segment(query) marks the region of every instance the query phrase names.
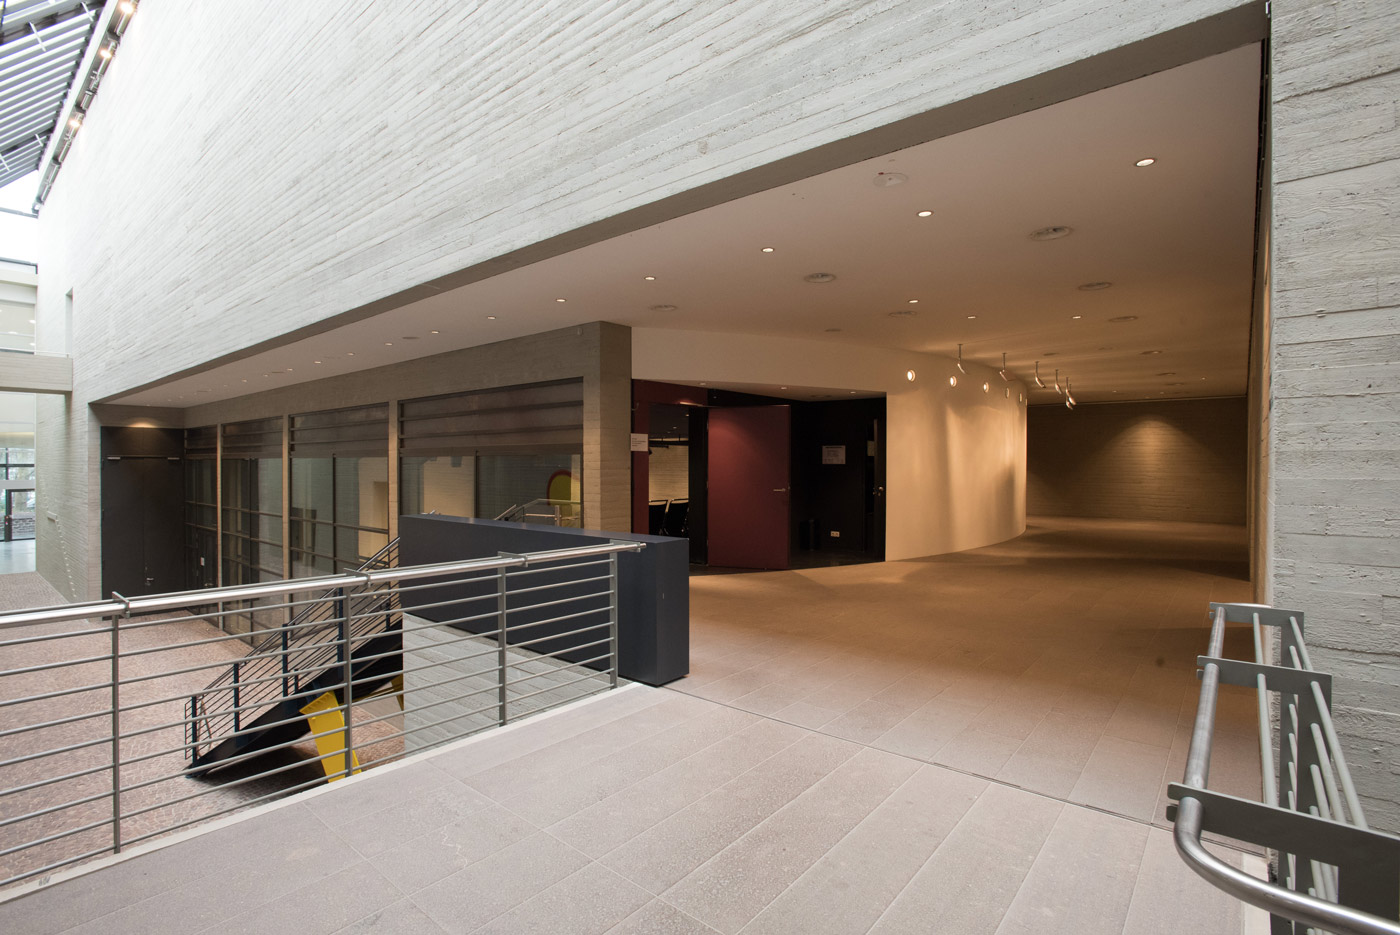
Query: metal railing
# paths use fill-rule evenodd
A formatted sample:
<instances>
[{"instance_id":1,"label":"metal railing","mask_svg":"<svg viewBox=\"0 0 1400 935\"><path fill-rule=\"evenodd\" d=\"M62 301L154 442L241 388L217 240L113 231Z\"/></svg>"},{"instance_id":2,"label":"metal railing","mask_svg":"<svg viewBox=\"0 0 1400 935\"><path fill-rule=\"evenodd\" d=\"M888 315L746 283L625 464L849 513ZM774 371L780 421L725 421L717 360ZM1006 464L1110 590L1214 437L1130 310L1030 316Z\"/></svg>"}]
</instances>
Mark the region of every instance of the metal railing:
<instances>
[{"instance_id":1,"label":"metal railing","mask_svg":"<svg viewBox=\"0 0 1400 935\"><path fill-rule=\"evenodd\" d=\"M1400 935L1400 838L1369 829L1331 715L1332 676L1313 669L1303 638L1303 613L1260 605L1212 603L1212 628L1208 653L1198 657L1202 686L1183 782L1169 784L1176 847L1186 863L1198 874L1228 894L1270 911L1272 935L1319 931L1348 935ZM1217 699L1221 682L1257 690L1262 786L1261 802L1210 790L1208 780ZM1259 879L1225 863L1205 848L1200 838L1207 831L1264 846L1273 852L1272 882ZM1249 623L1253 627L1254 661L1235 660L1222 657L1226 623ZM1265 650L1274 643L1265 633L1277 633L1278 664L1270 664Z\"/></svg>"},{"instance_id":2,"label":"metal railing","mask_svg":"<svg viewBox=\"0 0 1400 935\"><path fill-rule=\"evenodd\" d=\"M514 505L495 518L498 521L519 522L568 527L579 527L581 523L581 501L540 498L521 504Z\"/></svg>"},{"instance_id":3,"label":"metal railing","mask_svg":"<svg viewBox=\"0 0 1400 935\"><path fill-rule=\"evenodd\" d=\"M612 687L618 684L618 553L640 549L638 542L612 544L134 598L125 597L0 615L0 814L0 886L29 879L261 802L271 800ZM285 625L259 632L251 652L243 634L223 632L254 599L274 599L258 608L285 613ZM239 697L215 719L185 707L211 680L236 665L244 671L230 681L215 679L214 688L238 687ZM190 759L250 732L250 742L194 769ZM393 621L365 637L356 626L383 617L389 601ZM340 597L351 592L378 595L368 609ZM251 694L259 684L279 687L273 701ZM336 614L299 614L331 603ZM306 654L308 649L329 653L337 665ZM284 680L301 682L300 691L280 692ZM303 632L320 634L314 645L298 638ZM269 671L250 679L253 665Z\"/></svg>"}]
</instances>

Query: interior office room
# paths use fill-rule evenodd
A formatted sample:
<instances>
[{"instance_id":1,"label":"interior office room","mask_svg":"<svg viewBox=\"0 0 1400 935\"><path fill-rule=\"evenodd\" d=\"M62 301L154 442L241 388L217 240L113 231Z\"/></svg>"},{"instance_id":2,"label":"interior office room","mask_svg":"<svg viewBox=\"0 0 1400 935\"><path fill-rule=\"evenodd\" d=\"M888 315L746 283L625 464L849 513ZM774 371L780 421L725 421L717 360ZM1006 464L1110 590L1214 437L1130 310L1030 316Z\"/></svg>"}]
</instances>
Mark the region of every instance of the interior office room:
<instances>
[{"instance_id":1,"label":"interior office room","mask_svg":"<svg viewBox=\"0 0 1400 935\"><path fill-rule=\"evenodd\" d=\"M88 690L60 647L85 634L21 626L6 708L40 702L53 724L0 733L0 791L21 809L0 827L0 915L22 931L161 930L168 905L190 905L194 929L275 927L308 912L318 930L690 932L913 931L935 918L960 931L1154 932L1160 924L1224 934L1267 924L1264 911L1194 875L1173 837L1199 745L1203 683L1212 692L1210 789L1230 801L1305 784L1260 753L1261 689L1201 678L1208 657L1261 662L1272 652L1239 607L1308 605L1308 646L1337 701L1327 743L1345 746L1356 783L1345 804L1382 835L1399 830L1386 557L1368 565L1361 491L1385 487L1329 460L1378 436L1314 438L1333 398L1369 400L1342 425L1387 421L1334 351L1290 350L1334 339L1296 303L1326 307L1328 286L1301 280L1298 240L1275 242L1305 212L1276 198L1294 138L1276 129L1275 91L1288 69L1263 6L1204 3L1108 47L1053 54L1025 35L1011 43L1044 66L981 76L918 105L877 76L898 68L869 9L802 26L814 36L858 36L873 65L861 86L839 91L835 64L781 108L736 124L663 82L626 100L584 70L577 113L562 112L529 68L493 102L440 88L441 129L408 133L377 81L339 98L283 158L270 130L241 142L261 178L233 174L220 155L253 80L320 81L294 35L198 66L174 52L214 23L144 2L106 4L89 54L102 88L35 158L40 245L30 357L65 361L66 375L13 367L0 389L32 390L32 455L6 493L33 530L34 570L0 580L0 609L119 605L80 661L138 659L126 679L177 679L131 738L111 739L47 694ZM560 535L593 558L604 592L603 662L508 638L510 573L556 586L524 544L453 559L502 563L489 611L455 620L406 583L378 593L425 522L464 536ZM637 605L658 621L684 607L684 676L628 678L620 648ZM1207 829L1198 846L1237 877L1301 879L1309 863L1242 835ZM290 666L289 626L332 626L319 679L340 664L343 688L304 690ZM282 692L274 753L238 746L249 674ZM559 27L585 44L611 33L608 15L691 49L706 33L626 7ZM193 72L207 107L169 149L155 148L129 117L171 122L190 115L155 89ZM384 61L410 75L469 28L445 12ZM404 143L381 161L357 162L354 130L382 119ZM665 550L685 567L637 600L635 555ZM209 854L224 841L239 861L262 853L288 874L224 874ZM1386 368L1384 321L1346 325L1357 354ZM483 707L424 691L412 657L458 681ZM496 120L531 87L544 109L532 121ZM91 899L85 889L135 872L140 886ZM365 672L351 652L360 621L373 621ZM228 694L225 744L206 706ZM58 741L64 777L39 771ZM176 661L168 674L141 668L163 652ZM355 58L335 40L328 63Z\"/></svg>"}]
</instances>

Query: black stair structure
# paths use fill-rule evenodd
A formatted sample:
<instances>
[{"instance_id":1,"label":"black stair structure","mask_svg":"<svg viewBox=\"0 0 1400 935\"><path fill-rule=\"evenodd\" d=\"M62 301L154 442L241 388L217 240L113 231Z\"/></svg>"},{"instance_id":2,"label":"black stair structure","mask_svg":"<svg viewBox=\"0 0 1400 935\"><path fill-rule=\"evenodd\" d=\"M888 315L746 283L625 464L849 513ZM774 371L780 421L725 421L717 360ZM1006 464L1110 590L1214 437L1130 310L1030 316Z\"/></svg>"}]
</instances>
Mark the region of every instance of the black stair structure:
<instances>
[{"instance_id":1,"label":"black stair structure","mask_svg":"<svg viewBox=\"0 0 1400 935\"><path fill-rule=\"evenodd\" d=\"M349 665L353 700L364 699L402 675L402 617L395 591L388 583L328 590L302 609L287 625L256 643L250 651L187 703L189 775L200 776L261 751L294 741L311 731L303 708L322 694L334 690L337 702L343 704L347 662L342 636L348 622ZM396 566L398 559L397 538L357 569L371 571Z\"/></svg>"}]
</instances>

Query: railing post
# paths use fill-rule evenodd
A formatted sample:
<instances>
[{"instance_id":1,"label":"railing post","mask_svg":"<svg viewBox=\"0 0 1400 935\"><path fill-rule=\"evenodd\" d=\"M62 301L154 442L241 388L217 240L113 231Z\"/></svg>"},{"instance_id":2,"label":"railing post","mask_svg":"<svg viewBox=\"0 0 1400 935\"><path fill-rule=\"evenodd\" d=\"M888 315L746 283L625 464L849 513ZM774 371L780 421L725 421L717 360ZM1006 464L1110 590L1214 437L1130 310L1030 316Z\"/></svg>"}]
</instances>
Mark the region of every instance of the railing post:
<instances>
[{"instance_id":1,"label":"railing post","mask_svg":"<svg viewBox=\"0 0 1400 935\"><path fill-rule=\"evenodd\" d=\"M350 642L351 628L344 587L338 590L338 599L337 603L340 614L340 637L338 649L341 658L344 683L343 705L344 715L344 741L343 768L345 777L353 775L352 763L356 762L354 748L352 720L353 716L353 662Z\"/></svg>"},{"instance_id":2,"label":"railing post","mask_svg":"<svg viewBox=\"0 0 1400 935\"><path fill-rule=\"evenodd\" d=\"M241 660L232 663L232 685L234 733L241 731L241 711L240 670L242 664Z\"/></svg>"},{"instance_id":3,"label":"railing post","mask_svg":"<svg viewBox=\"0 0 1400 935\"><path fill-rule=\"evenodd\" d=\"M498 676L499 680L498 695L498 720L501 725L508 723L507 671L507 581L505 568L499 568L497 572L498 652Z\"/></svg>"},{"instance_id":4,"label":"railing post","mask_svg":"<svg viewBox=\"0 0 1400 935\"><path fill-rule=\"evenodd\" d=\"M289 655L289 640L288 623L284 623L281 629L281 666L283 675L282 682L282 693L284 698L289 695L290 676Z\"/></svg>"},{"instance_id":5,"label":"railing post","mask_svg":"<svg viewBox=\"0 0 1400 935\"><path fill-rule=\"evenodd\" d=\"M111 702L112 706L111 725L112 741L111 746L112 824L113 853L120 853L122 848L121 815L121 759L120 744L121 732L120 669L120 615L113 614L110 618L111 686Z\"/></svg>"},{"instance_id":6,"label":"railing post","mask_svg":"<svg viewBox=\"0 0 1400 935\"><path fill-rule=\"evenodd\" d=\"M611 552L609 556L609 593L610 597L609 620L610 654L611 658L610 675L610 688L616 688L618 683L619 657L618 617L619 599L619 591L618 552Z\"/></svg>"}]
</instances>

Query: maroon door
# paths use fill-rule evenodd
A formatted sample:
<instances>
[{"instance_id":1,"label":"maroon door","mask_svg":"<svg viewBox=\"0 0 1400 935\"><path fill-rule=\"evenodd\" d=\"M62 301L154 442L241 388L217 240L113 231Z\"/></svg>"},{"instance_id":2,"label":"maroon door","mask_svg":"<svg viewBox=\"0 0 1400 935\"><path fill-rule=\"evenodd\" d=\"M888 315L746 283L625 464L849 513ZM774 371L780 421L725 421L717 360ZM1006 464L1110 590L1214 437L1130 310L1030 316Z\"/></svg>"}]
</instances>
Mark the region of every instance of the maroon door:
<instances>
[{"instance_id":1,"label":"maroon door","mask_svg":"<svg viewBox=\"0 0 1400 935\"><path fill-rule=\"evenodd\" d=\"M790 406L762 406L710 409L708 421L708 561L710 565L762 569L787 569L789 562L789 508Z\"/></svg>"}]
</instances>

